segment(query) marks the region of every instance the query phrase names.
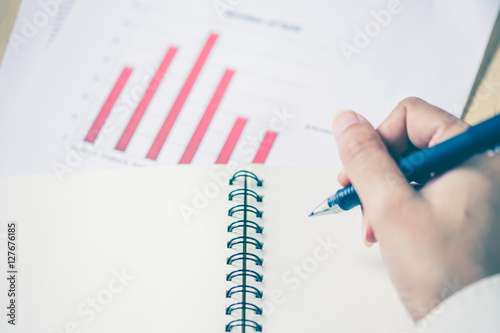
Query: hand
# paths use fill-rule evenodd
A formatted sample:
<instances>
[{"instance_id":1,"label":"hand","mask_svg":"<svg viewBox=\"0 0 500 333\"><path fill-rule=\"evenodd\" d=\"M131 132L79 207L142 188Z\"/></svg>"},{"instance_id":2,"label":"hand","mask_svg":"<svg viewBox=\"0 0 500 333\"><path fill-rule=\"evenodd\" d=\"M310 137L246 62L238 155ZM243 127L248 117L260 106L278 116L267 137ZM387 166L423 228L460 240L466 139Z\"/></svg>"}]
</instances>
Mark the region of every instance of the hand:
<instances>
[{"instance_id":1,"label":"hand","mask_svg":"<svg viewBox=\"0 0 500 333\"><path fill-rule=\"evenodd\" d=\"M459 119L417 98L409 98L402 101L376 131L365 118L351 111L340 113L334 120L333 128L341 158L345 169L339 175L339 182L344 186L352 182L361 200L363 212L364 238L370 242L378 242L391 279L411 316L416 321L424 317L427 313L457 290L482 278L500 272L500 156L476 155L461 165L426 183L420 191L414 190L405 179L393 160L413 150L433 146L466 130L468 126Z\"/></svg>"}]
</instances>

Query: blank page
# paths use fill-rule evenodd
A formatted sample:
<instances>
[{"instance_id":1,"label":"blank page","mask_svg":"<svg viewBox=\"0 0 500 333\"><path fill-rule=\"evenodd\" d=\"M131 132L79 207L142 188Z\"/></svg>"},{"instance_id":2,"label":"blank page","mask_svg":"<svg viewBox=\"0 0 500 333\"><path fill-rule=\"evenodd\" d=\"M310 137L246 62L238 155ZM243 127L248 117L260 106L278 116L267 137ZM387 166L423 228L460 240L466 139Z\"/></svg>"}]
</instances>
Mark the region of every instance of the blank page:
<instances>
[{"instance_id":1,"label":"blank page","mask_svg":"<svg viewBox=\"0 0 500 333\"><path fill-rule=\"evenodd\" d=\"M16 326L8 324L5 315L0 326L10 332L201 332L224 332L226 324L239 314L225 315L225 308L236 301L226 298L226 291L235 284L226 281L227 274L239 267L227 265L226 258L236 251L227 248L227 243L234 235L226 230L232 220L227 210L239 201L229 202L227 196L232 187L227 185L229 175L236 171L227 166L183 166L75 173L61 183L53 175L0 179L0 210L1 265L7 273L7 225L15 221L15 297L8 297L9 282L2 278L2 304L15 300ZM263 309L263 314L255 317L265 332L400 332L412 326L388 279L377 247L366 249L361 242L359 211L323 217L306 217L315 206L339 186L334 182L338 168L252 166L252 170L264 181L264 187L251 187L264 196L263 201L254 205L265 214L259 222L265 231L257 236L265 247L257 254L265 260L260 268L264 278L262 282L253 282L263 293L263 299L251 300Z\"/></svg>"}]
</instances>

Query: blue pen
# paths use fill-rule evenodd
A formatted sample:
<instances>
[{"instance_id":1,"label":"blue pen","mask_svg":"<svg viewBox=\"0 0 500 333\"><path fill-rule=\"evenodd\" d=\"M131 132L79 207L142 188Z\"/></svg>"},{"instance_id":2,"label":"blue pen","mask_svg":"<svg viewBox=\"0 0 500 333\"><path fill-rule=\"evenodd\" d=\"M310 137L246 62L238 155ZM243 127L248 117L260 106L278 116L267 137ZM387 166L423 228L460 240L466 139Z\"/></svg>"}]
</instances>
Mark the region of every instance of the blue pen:
<instances>
[{"instance_id":1,"label":"blue pen","mask_svg":"<svg viewBox=\"0 0 500 333\"><path fill-rule=\"evenodd\" d=\"M474 126L469 127L466 131L454 137L435 146L415 152L402 159L397 162L399 168L407 180L423 184L432 178L449 170L459 165L472 156L483 152L494 147L500 143L500 114ZM344 211L349 210L360 204L360 200L353 186L349 185L329 197L315 209L312 212L309 216L315 216L338 213Z\"/></svg>"}]
</instances>

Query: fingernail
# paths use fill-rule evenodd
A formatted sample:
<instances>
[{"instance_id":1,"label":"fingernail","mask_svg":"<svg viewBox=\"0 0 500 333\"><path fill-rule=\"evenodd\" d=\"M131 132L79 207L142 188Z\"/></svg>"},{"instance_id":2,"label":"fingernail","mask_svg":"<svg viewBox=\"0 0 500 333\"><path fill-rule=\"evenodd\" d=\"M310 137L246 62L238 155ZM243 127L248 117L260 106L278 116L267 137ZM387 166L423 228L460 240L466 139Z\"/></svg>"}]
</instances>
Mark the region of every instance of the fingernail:
<instances>
[{"instance_id":1,"label":"fingernail","mask_svg":"<svg viewBox=\"0 0 500 333\"><path fill-rule=\"evenodd\" d=\"M371 242L367 240L367 226L368 226L367 222L363 216L362 221L362 239L364 243L365 246L369 248L369 247L373 246L374 243Z\"/></svg>"},{"instance_id":2,"label":"fingernail","mask_svg":"<svg viewBox=\"0 0 500 333\"><path fill-rule=\"evenodd\" d=\"M367 224L365 219L363 216L362 220L362 224L361 231L362 239L365 243L366 241L366 234Z\"/></svg>"},{"instance_id":3,"label":"fingernail","mask_svg":"<svg viewBox=\"0 0 500 333\"><path fill-rule=\"evenodd\" d=\"M341 111L335 116L333 124L333 131L336 139L337 138L338 138L343 131L348 127L353 124L358 123L362 120L361 119L358 115L358 114L353 111L349 110L345 110Z\"/></svg>"}]
</instances>

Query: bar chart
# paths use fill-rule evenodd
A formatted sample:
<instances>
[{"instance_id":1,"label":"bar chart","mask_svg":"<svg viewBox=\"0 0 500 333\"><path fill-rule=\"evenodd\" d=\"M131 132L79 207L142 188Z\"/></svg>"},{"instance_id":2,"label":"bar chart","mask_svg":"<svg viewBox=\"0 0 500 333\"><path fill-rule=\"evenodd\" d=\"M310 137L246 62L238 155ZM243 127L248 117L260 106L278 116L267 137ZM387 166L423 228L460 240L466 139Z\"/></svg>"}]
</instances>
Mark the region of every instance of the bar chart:
<instances>
[{"instance_id":1,"label":"bar chart","mask_svg":"<svg viewBox=\"0 0 500 333\"><path fill-rule=\"evenodd\" d=\"M208 37L197 58L178 93L176 98L166 115L163 123L153 140L149 149L144 158L155 161L162 150L190 93L206 63L211 51L219 37L217 33L211 33ZM130 142L133 138L134 134L142 119L146 114L148 107L163 79L168 74L168 70L179 48L171 45L163 58L143 95L128 122L114 148L117 151L125 153ZM228 89L236 71L227 67L224 72L213 92L212 96L189 141L178 163L183 164L190 164L206 134L222 100ZM128 80L132 75L133 67L125 66L121 72L110 90L109 94L88 131L84 140L91 144L95 143L98 136ZM213 162L219 164L227 164L249 119L242 117L237 117L228 135L220 149L220 153L213 157ZM251 163L264 164L271 150L278 133L271 130L267 130Z\"/></svg>"},{"instance_id":2,"label":"bar chart","mask_svg":"<svg viewBox=\"0 0 500 333\"><path fill-rule=\"evenodd\" d=\"M360 113L376 127L401 100L408 96L418 96L444 109L457 109L465 103L481 59L497 10L493 4L476 11L468 8L482 7L471 3L452 6L475 17L475 31L467 30L476 47L463 43L462 22L452 21L447 11L413 1L364 48L345 57L345 45L357 44L357 31L372 21L371 10L377 12L386 7L386 1L339 2L323 0L313 7L309 3L280 0L226 1L230 6L215 10L212 1L188 0L87 0L75 2L71 12L57 36L41 53L37 53L36 70L27 70L14 84L5 80L0 115L0 151L5 162L0 165L1 175L52 173L61 179L75 171L185 164L201 165L208 164L247 165L253 163L276 165L332 165L341 163L330 125L336 111L348 108ZM434 50L438 44L443 58L428 50ZM4 73L15 67L2 66Z\"/></svg>"}]
</instances>

